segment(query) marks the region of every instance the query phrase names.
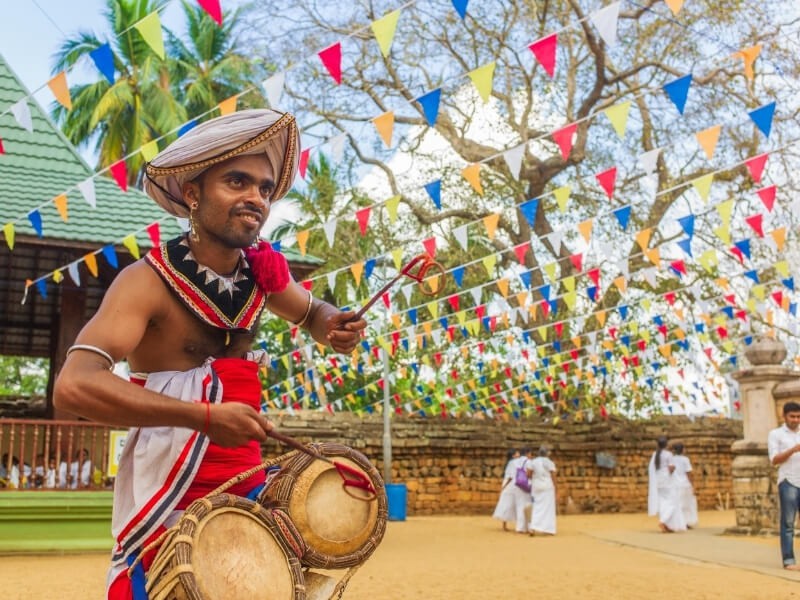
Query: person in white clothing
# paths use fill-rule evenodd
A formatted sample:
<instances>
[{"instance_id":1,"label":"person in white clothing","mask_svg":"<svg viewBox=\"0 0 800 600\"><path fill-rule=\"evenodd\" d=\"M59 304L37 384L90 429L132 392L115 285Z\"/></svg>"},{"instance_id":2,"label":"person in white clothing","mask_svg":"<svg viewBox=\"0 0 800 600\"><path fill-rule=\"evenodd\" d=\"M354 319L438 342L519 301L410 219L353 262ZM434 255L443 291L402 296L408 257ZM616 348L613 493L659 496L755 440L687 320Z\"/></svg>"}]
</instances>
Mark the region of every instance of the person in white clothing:
<instances>
[{"instance_id":1,"label":"person in white clothing","mask_svg":"<svg viewBox=\"0 0 800 600\"><path fill-rule=\"evenodd\" d=\"M507 521L515 521L516 517L514 501L514 494L513 490L516 470L514 466L515 461L520 457L520 451L517 449L509 449L500 494L496 507L493 514L493 518L501 520L503 531L507 531Z\"/></svg>"},{"instance_id":2,"label":"person in white clothing","mask_svg":"<svg viewBox=\"0 0 800 600\"><path fill-rule=\"evenodd\" d=\"M527 533L528 527L528 511L531 505L531 493L530 482L526 470L526 464L532 456L532 450L526 447L521 450L521 456L512 462L513 466L514 480L509 486L512 490L513 498L513 510L515 525L515 531L522 534Z\"/></svg>"},{"instance_id":3,"label":"person in white clothing","mask_svg":"<svg viewBox=\"0 0 800 600\"><path fill-rule=\"evenodd\" d=\"M672 453L667 449L668 443L667 437L662 436L657 439L657 448L651 457L648 468L649 480L648 511L649 515L659 515L659 526L662 532L666 533L677 530L686 530L685 524L675 498L671 475L674 468L670 468Z\"/></svg>"},{"instance_id":4,"label":"person in white clothing","mask_svg":"<svg viewBox=\"0 0 800 600\"><path fill-rule=\"evenodd\" d=\"M526 463L526 468L531 479L531 491L533 498L533 508L528 532L533 535L537 532L552 535L556 534L556 514L557 486L555 477L556 467L549 457L549 449L545 446L541 446L538 452L538 456Z\"/></svg>"},{"instance_id":5,"label":"person in white clothing","mask_svg":"<svg viewBox=\"0 0 800 600\"><path fill-rule=\"evenodd\" d=\"M783 567L788 570L799 571L800 567L796 563L793 546L795 521L800 503L800 447L800 404L788 401L783 407L784 424L768 433L768 454L772 465L778 466L778 484L780 515L780 538Z\"/></svg>"},{"instance_id":6,"label":"person in white clothing","mask_svg":"<svg viewBox=\"0 0 800 600\"><path fill-rule=\"evenodd\" d=\"M673 456L671 462L673 468L672 477L672 482L675 489L675 494L682 513L684 521L688 529L696 526L698 520L697 511L697 502L694 494L693 483L692 465L688 457L684 455L684 444L675 442L672 446Z\"/></svg>"}]
</instances>

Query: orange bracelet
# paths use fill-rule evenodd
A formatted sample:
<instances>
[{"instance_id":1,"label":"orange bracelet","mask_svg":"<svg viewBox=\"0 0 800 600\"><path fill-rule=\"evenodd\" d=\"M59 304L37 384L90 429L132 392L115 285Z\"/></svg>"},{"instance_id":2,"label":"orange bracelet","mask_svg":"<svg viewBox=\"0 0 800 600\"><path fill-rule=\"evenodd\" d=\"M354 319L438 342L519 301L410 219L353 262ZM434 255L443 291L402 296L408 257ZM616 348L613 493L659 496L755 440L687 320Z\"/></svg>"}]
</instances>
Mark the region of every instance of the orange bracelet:
<instances>
[{"instance_id":1,"label":"orange bracelet","mask_svg":"<svg viewBox=\"0 0 800 600\"><path fill-rule=\"evenodd\" d=\"M205 422L204 427L202 432L204 435L208 435L208 431L210 426L210 402L206 402L206 411Z\"/></svg>"}]
</instances>

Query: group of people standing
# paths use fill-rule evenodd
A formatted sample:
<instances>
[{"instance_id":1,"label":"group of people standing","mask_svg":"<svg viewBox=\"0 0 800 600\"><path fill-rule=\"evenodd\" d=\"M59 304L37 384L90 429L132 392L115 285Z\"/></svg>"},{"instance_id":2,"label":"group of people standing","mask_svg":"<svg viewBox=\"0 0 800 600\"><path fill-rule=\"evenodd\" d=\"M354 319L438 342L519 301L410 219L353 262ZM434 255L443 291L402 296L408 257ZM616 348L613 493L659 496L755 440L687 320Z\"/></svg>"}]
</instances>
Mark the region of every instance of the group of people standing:
<instances>
[{"instance_id":1,"label":"group of people standing","mask_svg":"<svg viewBox=\"0 0 800 600\"><path fill-rule=\"evenodd\" d=\"M519 533L556 535L556 506L557 498L556 467L549 456L550 452L548 447L541 445L535 458L532 448L514 449L509 450L500 496L492 517L503 521L503 529L507 531L507 522L515 522L515 531Z\"/></svg>"},{"instance_id":2,"label":"group of people standing","mask_svg":"<svg viewBox=\"0 0 800 600\"><path fill-rule=\"evenodd\" d=\"M694 494L691 463L688 457L684 455L684 444L676 442L669 446L668 439L662 436L657 439L657 447L649 462L648 515L659 517L659 528L665 533L685 531L695 526L698 520L696 498Z\"/></svg>"}]
</instances>

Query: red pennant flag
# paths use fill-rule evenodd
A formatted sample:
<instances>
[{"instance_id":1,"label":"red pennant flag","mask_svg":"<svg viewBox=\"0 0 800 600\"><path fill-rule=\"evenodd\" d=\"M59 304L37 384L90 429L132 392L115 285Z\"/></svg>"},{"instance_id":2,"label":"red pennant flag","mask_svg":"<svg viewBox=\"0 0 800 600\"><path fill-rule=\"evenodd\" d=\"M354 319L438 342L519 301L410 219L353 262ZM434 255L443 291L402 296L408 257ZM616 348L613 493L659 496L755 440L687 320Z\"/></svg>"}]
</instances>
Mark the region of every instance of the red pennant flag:
<instances>
[{"instance_id":1,"label":"red pennant flag","mask_svg":"<svg viewBox=\"0 0 800 600\"><path fill-rule=\"evenodd\" d=\"M308 291L311 291L313 284L314 283L310 280L304 280L300 283L304 289Z\"/></svg>"},{"instance_id":2,"label":"red pennant flag","mask_svg":"<svg viewBox=\"0 0 800 600\"><path fill-rule=\"evenodd\" d=\"M768 187L757 190L757 192L762 202L765 206L770 213L773 208L775 200L776 194L776 187L777 186L773 185Z\"/></svg>"},{"instance_id":3,"label":"red pennant flag","mask_svg":"<svg viewBox=\"0 0 800 600\"><path fill-rule=\"evenodd\" d=\"M665 388L663 391L665 401L669 402L669 390Z\"/></svg>"},{"instance_id":4,"label":"red pennant flag","mask_svg":"<svg viewBox=\"0 0 800 600\"><path fill-rule=\"evenodd\" d=\"M219 0L198 0L199 5L201 6L218 25L222 25L222 13Z\"/></svg>"},{"instance_id":5,"label":"red pennant flag","mask_svg":"<svg viewBox=\"0 0 800 600\"><path fill-rule=\"evenodd\" d=\"M5 152L2 141L2 138L0 138L0 155L5 154Z\"/></svg>"},{"instance_id":6,"label":"red pennant flag","mask_svg":"<svg viewBox=\"0 0 800 600\"><path fill-rule=\"evenodd\" d=\"M558 337L561 337L563 333L563 326L564 326L563 322L558 322L554 324L554 329Z\"/></svg>"},{"instance_id":7,"label":"red pennant flag","mask_svg":"<svg viewBox=\"0 0 800 600\"><path fill-rule=\"evenodd\" d=\"M595 286L599 286L600 269L599 268L595 268L590 270L587 272L588 277L592 280L595 285Z\"/></svg>"},{"instance_id":8,"label":"red pennant flag","mask_svg":"<svg viewBox=\"0 0 800 600\"><path fill-rule=\"evenodd\" d=\"M709 359L712 358L712 348L710 347L706 347L708 348L704 348L704 351L706 355L707 355Z\"/></svg>"},{"instance_id":9,"label":"red pennant flag","mask_svg":"<svg viewBox=\"0 0 800 600\"><path fill-rule=\"evenodd\" d=\"M664 298L670 305L674 305L674 304L676 300L676 296L675 292L671 291L664 294Z\"/></svg>"},{"instance_id":10,"label":"red pennant flag","mask_svg":"<svg viewBox=\"0 0 800 600\"><path fill-rule=\"evenodd\" d=\"M647 341L639 339L641 340L638 340L637 345L639 349L639 351L644 352L646 348L646 342Z\"/></svg>"},{"instance_id":11,"label":"red pennant flag","mask_svg":"<svg viewBox=\"0 0 800 600\"><path fill-rule=\"evenodd\" d=\"M436 243L435 236L427 239L422 242L425 249L427 253L431 258L435 258L436 248Z\"/></svg>"},{"instance_id":12,"label":"red pennant flag","mask_svg":"<svg viewBox=\"0 0 800 600\"><path fill-rule=\"evenodd\" d=\"M442 360L442 356L441 352L437 352L435 353L434 354L434 360L437 366L439 366L441 364Z\"/></svg>"},{"instance_id":13,"label":"red pennant flag","mask_svg":"<svg viewBox=\"0 0 800 600\"><path fill-rule=\"evenodd\" d=\"M476 315L478 319L482 319L485 313L485 307L484 305L480 305L476 307L475 308Z\"/></svg>"},{"instance_id":14,"label":"red pennant flag","mask_svg":"<svg viewBox=\"0 0 800 600\"><path fill-rule=\"evenodd\" d=\"M667 330L667 326L662 324L657 327L658 330L665 339L666 339L668 331Z\"/></svg>"},{"instance_id":15,"label":"red pennant flag","mask_svg":"<svg viewBox=\"0 0 800 600\"><path fill-rule=\"evenodd\" d=\"M387 309L390 308L390 297L388 292L384 292L386 293L382 294L381 298L384 304Z\"/></svg>"},{"instance_id":16,"label":"red pennant flag","mask_svg":"<svg viewBox=\"0 0 800 600\"><path fill-rule=\"evenodd\" d=\"M127 192L127 168L124 160L120 160L110 166L109 169L114 179L118 185L123 191Z\"/></svg>"},{"instance_id":17,"label":"red pennant flag","mask_svg":"<svg viewBox=\"0 0 800 600\"><path fill-rule=\"evenodd\" d=\"M669 264L671 268L682 275L687 275L687 271L683 260L677 260Z\"/></svg>"},{"instance_id":18,"label":"red pennant flag","mask_svg":"<svg viewBox=\"0 0 800 600\"><path fill-rule=\"evenodd\" d=\"M551 134L554 141L559 146L562 158L566 161L570 154L573 144L573 138L578 126L577 123L573 123Z\"/></svg>"},{"instance_id":19,"label":"red pennant flag","mask_svg":"<svg viewBox=\"0 0 800 600\"><path fill-rule=\"evenodd\" d=\"M573 349L571 350L570 351L570 356L572 357L573 361L577 361L579 356L578 350L577 349Z\"/></svg>"},{"instance_id":20,"label":"red pennant flag","mask_svg":"<svg viewBox=\"0 0 800 600\"><path fill-rule=\"evenodd\" d=\"M726 301L732 305L736 305L736 298L734 294L727 294L729 295L724 295L723 297Z\"/></svg>"},{"instance_id":21,"label":"red pennant flag","mask_svg":"<svg viewBox=\"0 0 800 600\"><path fill-rule=\"evenodd\" d=\"M596 175L596 178L598 182L604 190L609 199L612 199L614 190L617 170L615 166L605 171Z\"/></svg>"},{"instance_id":22,"label":"red pennant flag","mask_svg":"<svg viewBox=\"0 0 800 600\"><path fill-rule=\"evenodd\" d=\"M341 83L341 42L336 42L336 43L321 51L318 54L323 64L337 84Z\"/></svg>"},{"instance_id":23,"label":"red pennant flag","mask_svg":"<svg viewBox=\"0 0 800 600\"><path fill-rule=\"evenodd\" d=\"M744 265L744 255L742 251L736 246L734 246L730 248L730 252L736 256L742 265L743 263Z\"/></svg>"},{"instance_id":24,"label":"red pennant flag","mask_svg":"<svg viewBox=\"0 0 800 600\"><path fill-rule=\"evenodd\" d=\"M158 222L155 222L148 226L146 230L153 245L153 247L158 247L160 244L160 226Z\"/></svg>"},{"instance_id":25,"label":"red pennant flag","mask_svg":"<svg viewBox=\"0 0 800 600\"><path fill-rule=\"evenodd\" d=\"M735 316L740 320L744 322L748 321L747 320L747 312L743 310L739 310L741 311L736 311Z\"/></svg>"},{"instance_id":26,"label":"red pennant flag","mask_svg":"<svg viewBox=\"0 0 800 600\"><path fill-rule=\"evenodd\" d=\"M299 160L298 167L298 171L301 177L301 178L305 179L306 175L307 167L309 160L310 148L302 150Z\"/></svg>"},{"instance_id":27,"label":"red pennant flag","mask_svg":"<svg viewBox=\"0 0 800 600\"><path fill-rule=\"evenodd\" d=\"M604 405L600 405L600 410L601 416L604 420L605 419L608 417L608 413Z\"/></svg>"},{"instance_id":28,"label":"red pennant flag","mask_svg":"<svg viewBox=\"0 0 800 600\"><path fill-rule=\"evenodd\" d=\"M763 215L758 214L745 218L745 222L754 230L758 237L762 238L764 237L763 226L762 228Z\"/></svg>"},{"instance_id":29,"label":"red pennant flag","mask_svg":"<svg viewBox=\"0 0 800 600\"><path fill-rule=\"evenodd\" d=\"M783 300L783 295L782 291L777 291L772 293L772 297L778 306L782 306Z\"/></svg>"},{"instance_id":30,"label":"red pennant flag","mask_svg":"<svg viewBox=\"0 0 800 600\"><path fill-rule=\"evenodd\" d=\"M554 71L556 63L557 35L558 34L554 33L533 43L528 46L540 64L552 79L554 76Z\"/></svg>"},{"instance_id":31,"label":"red pennant flag","mask_svg":"<svg viewBox=\"0 0 800 600\"><path fill-rule=\"evenodd\" d=\"M367 228L368 221L371 211L371 207L367 207L355 212L358 223L361 235L364 236L366 232Z\"/></svg>"},{"instance_id":32,"label":"red pennant flag","mask_svg":"<svg viewBox=\"0 0 800 600\"><path fill-rule=\"evenodd\" d=\"M570 260L573 265L579 273L582 269L582 253L578 253L570 256Z\"/></svg>"},{"instance_id":33,"label":"red pennant flag","mask_svg":"<svg viewBox=\"0 0 800 600\"><path fill-rule=\"evenodd\" d=\"M518 245L514 247L514 250L518 259L519 263L525 265L525 256L530 246L530 241Z\"/></svg>"},{"instance_id":34,"label":"red pennant flag","mask_svg":"<svg viewBox=\"0 0 800 600\"><path fill-rule=\"evenodd\" d=\"M748 159L745 163L753 179L756 183L760 182L768 155L767 153Z\"/></svg>"},{"instance_id":35,"label":"red pennant flag","mask_svg":"<svg viewBox=\"0 0 800 600\"><path fill-rule=\"evenodd\" d=\"M562 370L566 373L568 373L570 366L569 362L565 362L560 366L562 366ZM563 384L562 387L565 387Z\"/></svg>"},{"instance_id":36,"label":"red pennant flag","mask_svg":"<svg viewBox=\"0 0 800 600\"><path fill-rule=\"evenodd\" d=\"M459 309L460 304L459 302L459 298L457 294L455 294L448 297L448 301L453 310L457 312Z\"/></svg>"},{"instance_id":37,"label":"red pennant flag","mask_svg":"<svg viewBox=\"0 0 800 600\"><path fill-rule=\"evenodd\" d=\"M609 327L608 331L610 336L612 339L616 339L617 328L615 327Z\"/></svg>"},{"instance_id":38,"label":"red pennant flag","mask_svg":"<svg viewBox=\"0 0 800 600\"><path fill-rule=\"evenodd\" d=\"M542 312L543 317L545 318L549 315L550 309L550 304L548 300L542 300L540 303L540 308Z\"/></svg>"},{"instance_id":39,"label":"red pennant flag","mask_svg":"<svg viewBox=\"0 0 800 600\"><path fill-rule=\"evenodd\" d=\"M484 342L479 342L478 345L479 352L482 354L484 353L485 346Z\"/></svg>"}]
</instances>

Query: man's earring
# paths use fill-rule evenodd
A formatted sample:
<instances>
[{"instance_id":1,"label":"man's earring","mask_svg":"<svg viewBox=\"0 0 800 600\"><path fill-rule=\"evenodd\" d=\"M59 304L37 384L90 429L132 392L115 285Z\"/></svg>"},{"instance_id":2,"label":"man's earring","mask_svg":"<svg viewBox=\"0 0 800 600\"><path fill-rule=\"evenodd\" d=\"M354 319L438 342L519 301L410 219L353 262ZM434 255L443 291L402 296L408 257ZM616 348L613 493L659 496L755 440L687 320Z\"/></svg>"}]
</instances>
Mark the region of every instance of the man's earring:
<instances>
[{"instance_id":1,"label":"man's earring","mask_svg":"<svg viewBox=\"0 0 800 600\"><path fill-rule=\"evenodd\" d=\"M193 216L194 211L198 206L196 202L190 206L189 220L190 230L190 240L196 243L200 241L197 231Z\"/></svg>"}]
</instances>

